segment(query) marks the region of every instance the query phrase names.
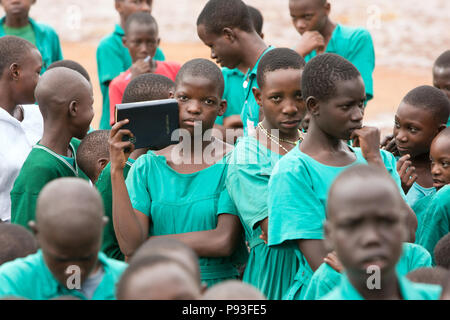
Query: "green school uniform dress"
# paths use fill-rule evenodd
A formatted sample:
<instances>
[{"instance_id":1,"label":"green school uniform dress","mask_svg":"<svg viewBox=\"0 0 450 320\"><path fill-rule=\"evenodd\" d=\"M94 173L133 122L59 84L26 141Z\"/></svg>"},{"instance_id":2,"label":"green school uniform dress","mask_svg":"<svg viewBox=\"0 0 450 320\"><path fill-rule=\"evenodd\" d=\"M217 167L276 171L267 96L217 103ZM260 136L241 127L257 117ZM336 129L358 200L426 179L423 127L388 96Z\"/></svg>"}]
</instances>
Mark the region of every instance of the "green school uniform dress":
<instances>
[{"instance_id":1,"label":"green school uniform dress","mask_svg":"<svg viewBox=\"0 0 450 320\"><path fill-rule=\"evenodd\" d=\"M272 151L261 144L252 136L239 138L232 155L232 159L229 168L226 182L227 190L237 209L244 229L250 250L250 254L243 277L243 281L255 286L270 300L279 300L290 287L299 266L296 256L292 250L280 250L268 247L260 237L262 229L256 224L268 217L267 199L268 195L268 183L273 168L282 156Z\"/></svg>"},{"instance_id":2,"label":"green school uniform dress","mask_svg":"<svg viewBox=\"0 0 450 320\"><path fill-rule=\"evenodd\" d=\"M356 155L356 159L351 165L340 167L328 166L320 163L301 151L298 146L293 149L276 164L269 182L269 195L268 199L269 219L268 242L270 246L288 246L295 251L300 263L294 282L284 298L289 300L294 299L302 299L306 288L313 273L305 258L299 249L295 240L302 239L323 239L323 224L326 218L325 208L329 189L337 176L346 169L357 164L368 164L363 156L360 148L349 147ZM400 178L396 170L396 161L393 155L383 150L380 150L381 157L388 171L395 181L402 193Z\"/></svg>"},{"instance_id":3,"label":"green school uniform dress","mask_svg":"<svg viewBox=\"0 0 450 320\"><path fill-rule=\"evenodd\" d=\"M128 49L123 45L122 38L125 34L121 26L117 24L113 33L110 34L102 39L97 49L96 56L100 86L103 98L103 103L102 114L100 122L100 129L110 129L110 116L109 83L121 73L129 69L133 63ZM160 61L164 61L165 57L161 49L158 47L154 59Z\"/></svg>"},{"instance_id":4,"label":"green school uniform dress","mask_svg":"<svg viewBox=\"0 0 450 320\"><path fill-rule=\"evenodd\" d=\"M434 257L434 249L438 241L443 237L450 232L450 185L446 185L433 195L424 198L418 202L414 208L418 218L418 227L416 233L416 243L421 245L429 251L433 259L433 265L435 264Z\"/></svg>"},{"instance_id":5,"label":"green school uniform dress","mask_svg":"<svg viewBox=\"0 0 450 320\"><path fill-rule=\"evenodd\" d=\"M432 195L436 192L436 188L432 187L430 188L426 188L421 186L416 182L413 183L413 184L406 195L407 203L411 208L421 199L424 197Z\"/></svg>"},{"instance_id":6,"label":"green school uniform dress","mask_svg":"<svg viewBox=\"0 0 450 320\"><path fill-rule=\"evenodd\" d=\"M76 152L80 143L80 140L73 138L70 143L70 148L74 157L73 165L68 162L64 157L56 153L44 146L37 143L32 149L23 165L11 191L11 222L28 228L28 222L35 219L36 202L40 192L46 184L55 179L63 177L79 177L88 180L87 176L78 167L76 160Z\"/></svg>"},{"instance_id":7,"label":"green school uniform dress","mask_svg":"<svg viewBox=\"0 0 450 320\"><path fill-rule=\"evenodd\" d=\"M149 151L148 153L139 157L132 167L126 180L127 187L133 208L143 213L151 218L149 235L154 236L210 230L216 228L219 214L224 213L237 215L234 205L229 199L225 186L225 180L228 166L229 154L218 162L203 170L189 174L181 174L172 169L166 162L166 158ZM200 257L199 261L202 281L206 282L208 286L224 280L238 278L238 271L236 266L247 260L245 245L243 240L236 253L229 257L212 258L206 257Z\"/></svg>"},{"instance_id":8,"label":"green school uniform dress","mask_svg":"<svg viewBox=\"0 0 450 320\"><path fill-rule=\"evenodd\" d=\"M86 296L76 289L69 289L59 283L48 268L46 264L41 249L34 254L8 262L0 266L0 297L20 297L35 300L47 300L62 296L73 296L86 301ZM122 273L127 267L126 263L107 258L101 251L98 255L98 260L102 267L103 271L103 277L94 292L91 300L115 300L115 285L119 280Z\"/></svg>"},{"instance_id":9,"label":"green school uniform dress","mask_svg":"<svg viewBox=\"0 0 450 320\"><path fill-rule=\"evenodd\" d=\"M63 58L61 47L58 35L53 28L45 24L39 23L29 17L29 22L31 26L34 36L35 42L29 41L36 45L42 56L43 64L41 74L45 72L49 65L56 61L62 60ZM13 33L11 33L10 27L5 30L4 25L6 17L3 17L0 21L0 37L7 35L16 35ZM32 36L28 31L28 36L24 38L27 40L33 40Z\"/></svg>"},{"instance_id":10,"label":"green school uniform dress","mask_svg":"<svg viewBox=\"0 0 450 320\"><path fill-rule=\"evenodd\" d=\"M326 263L323 263L314 273L306 290L305 296L302 298L305 300L319 300L338 286L343 275L339 273ZM402 254L396 266L397 273L402 276L406 276L406 274L416 269L424 267L431 267L432 263L431 256L426 249L418 245L410 243L404 243Z\"/></svg>"},{"instance_id":11,"label":"green school uniform dress","mask_svg":"<svg viewBox=\"0 0 450 320\"><path fill-rule=\"evenodd\" d=\"M215 123L223 126L223 119L233 115L240 115L241 113L244 102L244 89L242 84L244 80L244 75L238 68L230 69L225 67L221 69L224 78L225 86L224 90L223 99L227 101L227 109L224 115L217 117Z\"/></svg>"},{"instance_id":12,"label":"green school uniform dress","mask_svg":"<svg viewBox=\"0 0 450 320\"><path fill-rule=\"evenodd\" d=\"M365 84L365 88L367 97L367 101L373 98L373 79L372 75L375 67L375 56L374 47L371 35L368 30L360 27L356 28L344 26L340 24L337 24L327 45L325 52L338 54L351 62L358 70L360 72ZM303 58L307 62L318 54L315 50Z\"/></svg>"},{"instance_id":13,"label":"green school uniform dress","mask_svg":"<svg viewBox=\"0 0 450 320\"><path fill-rule=\"evenodd\" d=\"M96 183L96 187L100 194L102 198L105 210L105 214L108 218L108 222L103 231L103 237L101 251L111 258L119 260L124 261L124 256L120 249L114 230L112 210L112 195L111 172L111 165L112 164L108 163L101 173ZM124 168L123 173L125 180L128 175L130 169L135 160L129 158Z\"/></svg>"},{"instance_id":14,"label":"green school uniform dress","mask_svg":"<svg viewBox=\"0 0 450 320\"><path fill-rule=\"evenodd\" d=\"M261 55L252 69L249 69L245 76L242 84L244 91L244 102L241 114L241 118L243 123L244 135L247 135L249 132L249 127L251 130L255 129L259 121L259 110L260 108L255 99L252 89L254 88L258 88L256 77L259 63L263 56L268 52L276 48L270 45Z\"/></svg>"}]
</instances>

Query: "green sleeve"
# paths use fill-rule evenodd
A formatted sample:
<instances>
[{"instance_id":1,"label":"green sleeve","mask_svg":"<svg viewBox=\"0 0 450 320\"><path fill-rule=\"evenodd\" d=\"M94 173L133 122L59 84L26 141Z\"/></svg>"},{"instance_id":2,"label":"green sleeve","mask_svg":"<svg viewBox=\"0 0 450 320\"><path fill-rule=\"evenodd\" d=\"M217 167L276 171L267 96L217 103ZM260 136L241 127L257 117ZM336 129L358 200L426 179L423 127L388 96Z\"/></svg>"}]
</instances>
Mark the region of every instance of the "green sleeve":
<instances>
[{"instance_id":1,"label":"green sleeve","mask_svg":"<svg viewBox=\"0 0 450 320\"><path fill-rule=\"evenodd\" d=\"M134 209L139 211L150 217L151 211L151 196L150 191L147 185L147 178L150 172L151 160L148 155L140 156L132 167L126 179L126 184L130 199L132 205Z\"/></svg>"},{"instance_id":2,"label":"green sleeve","mask_svg":"<svg viewBox=\"0 0 450 320\"><path fill-rule=\"evenodd\" d=\"M385 166L388 172L395 182L398 187L400 193L405 202L407 201L406 196L406 195L403 190L401 183L401 179L396 169L397 161L394 156L390 153L384 150L380 150L380 153Z\"/></svg>"},{"instance_id":3,"label":"green sleeve","mask_svg":"<svg viewBox=\"0 0 450 320\"><path fill-rule=\"evenodd\" d=\"M106 85L116 77L123 71L123 58L121 57L122 53L120 49L110 44L106 41L102 41L99 46L96 53L98 72L99 80L101 85Z\"/></svg>"},{"instance_id":4,"label":"green sleeve","mask_svg":"<svg viewBox=\"0 0 450 320\"><path fill-rule=\"evenodd\" d=\"M322 263L312 276L306 290L303 300L319 300L334 289L340 282L342 277L341 274L336 271L330 266L326 263Z\"/></svg>"}]
</instances>

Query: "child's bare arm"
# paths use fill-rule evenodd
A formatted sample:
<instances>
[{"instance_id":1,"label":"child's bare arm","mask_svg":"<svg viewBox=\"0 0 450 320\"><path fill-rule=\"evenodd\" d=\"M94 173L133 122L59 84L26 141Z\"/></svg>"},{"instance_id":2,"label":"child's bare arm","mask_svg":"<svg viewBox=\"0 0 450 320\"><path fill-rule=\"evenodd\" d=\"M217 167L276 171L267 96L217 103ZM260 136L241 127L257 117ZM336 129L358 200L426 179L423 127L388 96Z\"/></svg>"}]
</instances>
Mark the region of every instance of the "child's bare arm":
<instances>
[{"instance_id":1,"label":"child's bare arm","mask_svg":"<svg viewBox=\"0 0 450 320\"><path fill-rule=\"evenodd\" d=\"M329 254L325 248L323 240L309 239L301 239L297 240L298 246L303 255L306 259L313 272L324 262L324 258Z\"/></svg>"}]
</instances>

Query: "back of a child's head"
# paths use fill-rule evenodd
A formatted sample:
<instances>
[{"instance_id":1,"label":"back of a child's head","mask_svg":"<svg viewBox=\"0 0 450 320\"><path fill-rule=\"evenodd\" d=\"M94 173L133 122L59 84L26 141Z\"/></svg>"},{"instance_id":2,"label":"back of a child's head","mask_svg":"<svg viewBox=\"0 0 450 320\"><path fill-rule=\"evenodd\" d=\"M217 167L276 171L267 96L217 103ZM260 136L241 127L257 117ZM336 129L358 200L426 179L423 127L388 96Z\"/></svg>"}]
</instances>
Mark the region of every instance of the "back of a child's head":
<instances>
[{"instance_id":1,"label":"back of a child's head","mask_svg":"<svg viewBox=\"0 0 450 320\"><path fill-rule=\"evenodd\" d=\"M434 68L450 68L450 50L446 50L441 54L439 56L435 61L434 64Z\"/></svg>"},{"instance_id":2,"label":"back of a child's head","mask_svg":"<svg viewBox=\"0 0 450 320\"><path fill-rule=\"evenodd\" d=\"M262 32L264 20L262 15L260 11L256 8L252 6L247 6L249 11L250 15L255 31L260 35L264 34Z\"/></svg>"},{"instance_id":3,"label":"back of a child's head","mask_svg":"<svg viewBox=\"0 0 450 320\"><path fill-rule=\"evenodd\" d=\"M446 282L448 274L448 270L439 266L434 267L425 267L416 269L408 273L406 276L410 281L417 283L429 284L440 285L442 286Z\"/></svg>"},{"instance_id":4,"label":"back of a child's head","mask_svg":"<svg viewBox=\"0 0 450 320\"><path fill-rule=\"evenodd\" d=\"M84 137L79 146L77 152L77 163L82 171L89 177L91 181L95 183L96 180L102 169L102 165L106 166L109 161L109 146L108 142L110 131L108 130L97 130L90 133ZM100 163L100 161L106 162L107 163Z\"/></svg>"},{"instance_id":5,"label":"back of a child's head","mask_svg":"<svg viewBox=\"0 0 450 320\"><path fill-rule=\"evenodd\" d=\"M124 28L125 36L129 32L130 28L131 25L148 26L150 26L155 29L157 35L158 33L158 25L156 19L148 12L143 12L139 11L139 12L132 13L127 19Z\"/></svg>"},{"instance_id":6,"label":"back of a child's head","mask_svg":"<svg viewBox=\"0 0 450 320\"><path fill-rule=\"evenodd\" d=\"M168 99L171 93L173 93L175 89L175 83L170 79L165 76L151 73L147 73L139 76L132 80L127 86L123 94L122 103L127 103L147 101L166 99Z\"/></svg>"},{"instance_id":7,"label":"back of a child's head","mask_svg":"<svg viewBox=\"0 0 450 320\"><path fill-rule=\"evenodd\" d=\"M36 240L32 233L25 228L19 225L4 223L0 223L0 265L7 262L15 260L15 259L25 257L36 252L38 248L38 245Z\"/></svg>"},{"instance_id":8,"label":"back of a child's head","mask_svg":"<svg viewBox=\"0 0 450 320\"><path fill-rule=\"evenodd\" d=\"M257 70L257 83L260 88L264 88L266 73L272 72L277 70L290 69L302 70L305 66L305 61L298 53L291 49L287 48L277 48L268 52L262 57Z\"/></svg>"},{"instance_id":9,"label":"back of a child's head","mask_svg":"<svg viewBox=\"0 0 450 320\"><path fill-rule=\"evenodd\" d=\"M49 65L46 71L47 71L54 68L61 67L65 67L73 70L78 72L90 82L91 82L90 76L89 75L87 71L82 65L75 61L66 59L65 60L61 60L53 62L50 66Z\"/></svg>"},{"instance_id":10,"label":"back of a child's head","mask_svg":"<svg viewBox=\"0 0 450 320\"><path fill-rule=\"evenodd\" d=\"M212 286L206 291L202 297L202 300L267 300L264 296L258 289L251 285L237 280L227 280Z\"/></svg>"},{"instance_id":11,"label":"back of a child's head","mask_svg":"<svg viewBox=\"0 0 450 320\"><path fill-rule=\"evenodd\" d=\"M17 62L19 65L32 49L38 49L32 43L26 40L16 36L4 36L0 38L0 78L7 68L8 70L12 64Z\"/></svg>"},{"instance_id":12,"label":"back of a child's head","mask_svg":"<svg viewBox=\"0 0 450 320\"><path fill-rule=\"evenodd\" d=\"M197 20L197 26L202 25L204 26L207 33L218 35L222 34L223 28L236 28L246 32L250 33L255 31L250 13L245 3L240 0L209 0L200 14Z\"/></svg>"},{"instance_id":13,"label":"back of a child's head","mask_svg":"<svg viewBox=\"0 0 450 320\"><path fill-rule=\"evenodd\" d=\"M444 268L450 270L450 233L448 233L448 234L440 239L436 245L434 249L434 254L436 265Z\"/></svg>"}]
</instances>

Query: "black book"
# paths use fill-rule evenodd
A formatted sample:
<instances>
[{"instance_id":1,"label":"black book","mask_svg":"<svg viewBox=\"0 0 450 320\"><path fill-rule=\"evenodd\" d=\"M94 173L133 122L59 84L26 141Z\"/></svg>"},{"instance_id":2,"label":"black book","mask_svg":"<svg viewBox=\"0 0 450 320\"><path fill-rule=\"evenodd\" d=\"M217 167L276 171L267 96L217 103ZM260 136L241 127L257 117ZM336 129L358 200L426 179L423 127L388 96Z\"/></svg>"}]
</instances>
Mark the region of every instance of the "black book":
<instances>
[{"instance_id":1,"label":"black book","mask_svg":"<svg viewBox=\"0 0 450 320\"><path fill-rule=\"evenodd\" d=\"M152 150L158 150L168 146L179 142L179 136L175 130L179 128L179 108L176 99L166 99L162 100L158 100L142 102L119 104L116 105L115 118L117 122L128 118L130 122L121 128L128 129L134 134L134 138L125 137L123 140L131 140L135 146L136 149L141 148L149 148Z\"/></svg>"}]
</instances>

